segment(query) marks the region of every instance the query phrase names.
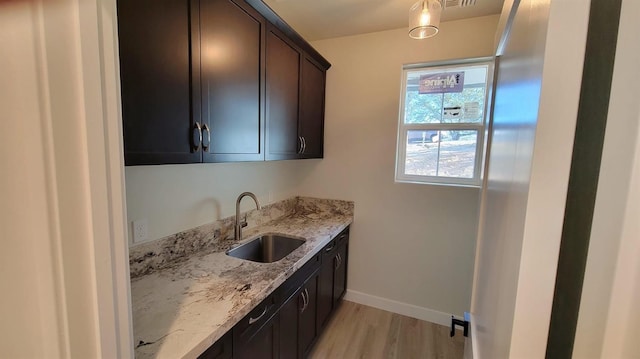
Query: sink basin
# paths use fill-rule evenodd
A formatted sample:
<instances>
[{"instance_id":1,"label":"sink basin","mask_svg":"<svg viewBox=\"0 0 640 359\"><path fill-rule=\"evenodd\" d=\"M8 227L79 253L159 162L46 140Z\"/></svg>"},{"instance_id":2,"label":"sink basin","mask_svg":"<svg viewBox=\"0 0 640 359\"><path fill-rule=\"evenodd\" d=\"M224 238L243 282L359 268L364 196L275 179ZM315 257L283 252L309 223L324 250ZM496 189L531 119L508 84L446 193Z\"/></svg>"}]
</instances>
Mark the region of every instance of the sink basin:
<instances>
[{"instance_id":1,"label":"sink basin","mask_svg":"<svg viewBox=\"0 0 640 359\"><path fill-rule=\"evenodd\" d=\"M227 251L226 254L233 257L261 263L269 263L277 261L285 257L303 244L304 240L273 234L266 234Z\"/></svg>"}]
</instances>

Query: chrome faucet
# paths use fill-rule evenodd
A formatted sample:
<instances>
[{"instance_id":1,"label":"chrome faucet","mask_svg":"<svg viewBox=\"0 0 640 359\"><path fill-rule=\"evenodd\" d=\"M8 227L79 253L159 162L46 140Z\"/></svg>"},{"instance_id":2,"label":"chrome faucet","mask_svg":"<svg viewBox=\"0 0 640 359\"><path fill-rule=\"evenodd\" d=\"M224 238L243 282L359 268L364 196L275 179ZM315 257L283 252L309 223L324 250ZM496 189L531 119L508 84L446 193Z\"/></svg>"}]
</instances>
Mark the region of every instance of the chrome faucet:
<instances>
[{"instance_id":1,"label":"chrome faucet","mask_svg":"<svg viewBox=\"0 0 640 359\"><path fill-rule=\"evenodd\" d=\"M261 209L260 205L257 198L253 193L249 192L243 192L238 196L236 203L236 213L235 220L234 237L237 241L242 239L242 228L247 226L246 213L244 217L240 222L240 203L242 199L246 196L251 197L255 202L257 210Z\"/></svg>"}]
</instances>

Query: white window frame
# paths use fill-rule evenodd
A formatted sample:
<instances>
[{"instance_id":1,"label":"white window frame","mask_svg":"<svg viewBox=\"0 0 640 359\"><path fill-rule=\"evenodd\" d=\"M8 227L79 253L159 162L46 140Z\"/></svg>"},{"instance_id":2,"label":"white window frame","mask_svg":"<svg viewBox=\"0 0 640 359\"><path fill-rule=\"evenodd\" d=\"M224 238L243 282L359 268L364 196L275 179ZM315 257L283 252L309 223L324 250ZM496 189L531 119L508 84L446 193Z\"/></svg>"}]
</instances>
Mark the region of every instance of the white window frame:
<instances>
[{"instance_id":1,"label":"white window frame","mask_svg":"<svg viewBox=\"0 0 640 359\"><path fill-rule=\"evenodd\" d=\"M491 103L493 74L495 61L493 57L477 58L425 63L404 65L402 69L402 76L398 125L395 182L400 183L409 183L472 187L480 187L482 182L486 131L489 113L489 104ZM485 91L485 99L482 122L476 123L441 123L405 124L405 106L408 72L423 69L431 71L441 69L445 72L457 66L466 67L464 66L487 65L487 75ZM409 130L439 131L460 130L472 130L477 131L476 151L473 178L446 177L442 176L410 175L405 174L407 134Z\"/></svg>"}]
</instances>

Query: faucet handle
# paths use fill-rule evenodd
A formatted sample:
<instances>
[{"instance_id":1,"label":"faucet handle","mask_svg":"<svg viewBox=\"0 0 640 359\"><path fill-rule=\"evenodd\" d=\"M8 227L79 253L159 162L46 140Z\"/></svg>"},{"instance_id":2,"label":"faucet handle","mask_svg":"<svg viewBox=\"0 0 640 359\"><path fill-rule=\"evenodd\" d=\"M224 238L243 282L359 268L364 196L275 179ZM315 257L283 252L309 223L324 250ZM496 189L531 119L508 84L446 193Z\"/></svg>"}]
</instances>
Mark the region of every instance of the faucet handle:
<instances>
[{"instance_id":1,"label":"faucet handle","mask_svg":"<svg viewBox=\"0 0 640 359\"><path fill-rule=\"evenodd\" d=\"M248 226L247 219L247 214L245 213L240 223L240 226L243 228Z\"/></svg>"}]
</instances>

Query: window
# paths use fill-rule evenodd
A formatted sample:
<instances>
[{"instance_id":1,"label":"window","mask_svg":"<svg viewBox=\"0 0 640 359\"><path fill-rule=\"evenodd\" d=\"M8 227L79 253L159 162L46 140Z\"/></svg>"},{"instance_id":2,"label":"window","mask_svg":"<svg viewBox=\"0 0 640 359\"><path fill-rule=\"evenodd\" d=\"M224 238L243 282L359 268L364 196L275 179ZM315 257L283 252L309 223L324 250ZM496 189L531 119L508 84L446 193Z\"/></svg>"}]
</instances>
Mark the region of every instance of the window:
<instances>
[{"instance_id":1,"label":"window","mask_svg":"<svg viewBox=\"0 0 640 359\"><path fill-rule=\"evenodd\" d=\"M403 69L403 79L399 120L396 171L396 182L428 183L469 186L480 186L480 181L484 144L485 117L489 79L494 62L484 59L438 65L406 65Z\"/></svg>"}]
</instances>

